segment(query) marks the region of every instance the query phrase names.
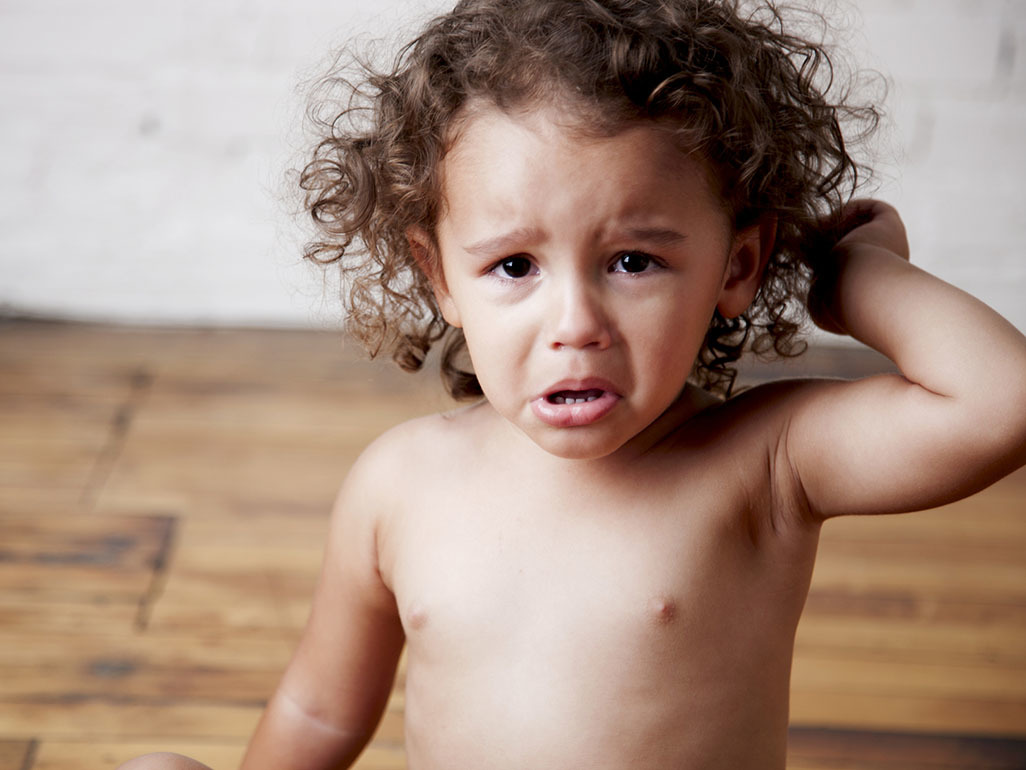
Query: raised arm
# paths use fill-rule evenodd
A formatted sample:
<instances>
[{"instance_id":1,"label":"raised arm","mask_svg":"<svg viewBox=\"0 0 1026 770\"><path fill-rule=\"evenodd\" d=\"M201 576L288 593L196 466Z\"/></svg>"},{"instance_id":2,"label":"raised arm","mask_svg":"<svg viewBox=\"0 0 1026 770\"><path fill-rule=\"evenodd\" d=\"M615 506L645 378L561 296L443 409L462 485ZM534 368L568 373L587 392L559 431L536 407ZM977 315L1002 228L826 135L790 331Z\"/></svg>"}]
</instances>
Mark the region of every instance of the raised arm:
<instances>
[{"instance_id":1,"label":"raised arm","mask_svg":"<svg viewBox=\"0 0 1026 770\"><path fill-rule=\"evenodd\" d=\"M970 494L1026 463L1026 339L1010 323L972 296L909 264L904 228L895 209L878 201L860 201L849 206L845 215L851 229L837 244L827 267L817 275L809 305L815 321L830 332L846 333L888 356L898 367L902 375L879 376L852 383L818 382L799 392L783 439L786 455L813 516L910 511L938 505Z\"/></svg>"},{"instance_id":2,"label":"raised arm","mask_svg":"<svg viewBox=\"0 0 1026 770\"><path fill-rule=\"evenodd\" d=\"M335 770L349 766L368 742L387 703L404 638L392 593L383 583L377 568L376 507L381 505L373 460L364 455L346 481L335 508L322 573L310 616L300 644L258 726L243 761L242 770Z\"/></svg>"}]
</instances>

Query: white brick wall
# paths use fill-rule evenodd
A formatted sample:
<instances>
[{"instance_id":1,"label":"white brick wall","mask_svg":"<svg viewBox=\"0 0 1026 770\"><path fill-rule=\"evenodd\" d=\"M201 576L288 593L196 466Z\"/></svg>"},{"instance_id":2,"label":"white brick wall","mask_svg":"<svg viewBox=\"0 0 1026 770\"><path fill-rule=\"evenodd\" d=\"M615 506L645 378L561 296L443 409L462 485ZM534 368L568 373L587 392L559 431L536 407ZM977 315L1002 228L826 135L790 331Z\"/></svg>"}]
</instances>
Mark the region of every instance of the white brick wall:
<instances>
[{"instance_id":1,"label":"white brick wall","mask_svg":"<svg viewBox=\"0 0 1026 770\"><path fill-rule=\"evenodd\" d=\"M122 0L9 0L0 6L0 310L89 318L152 321L303 324L316 320L322 291L313 271L300 264L298 238L291 223L284 176L301 104L294 91L301 80L319 71L333 41L345 38L348 29L388 30L400 15L418 14L423 2L400 0L376 5L353 0L272 2L268 0L141 2ZM331 297L325 298L326 315L338 315Z\"/></svg>"},{"instance_id":2,"label":"white brick wall","mask_svg":"<svg viewBox=\"0 0 1026 770\"><path fill-rule=\"evenodd\" d=\"M864 21L862 59L884 71L893 81L888 101L898 153L886 170L891 177L880 194L898 205L906 219L915 262L994 305L1021 329L1026 331L1026 207L1022 195L1022 182L1026 169L1026 1L1016 0L858 0Z\"/></svg>"},{"instance_id":3,"label":"white brick wall","mask_svg":"<svg viewBox=\"0 0 1026 770\"><path fill-rule=\"evenodd\" d=\"M0 6L0 309L81 318L302 325L338 315L332 296L323 297L319 281L298 259L298 236L288 216L283 170L295 148L295 123L301 108L293 89L303 77L316 73L331 43L359 30L374 35L445 1L388 0L367 11L358 0L272 2L268 0L185 0L163 4L117 0L8 0ZM1020 195L1026 160L1026 0L826 0L840 20L840 41L893 80L887 106L894 127L882 134L879 195L898 204L907 220L916 262L985 299L1026 331L1026 211Z\"/></svg>"}]
</instances>

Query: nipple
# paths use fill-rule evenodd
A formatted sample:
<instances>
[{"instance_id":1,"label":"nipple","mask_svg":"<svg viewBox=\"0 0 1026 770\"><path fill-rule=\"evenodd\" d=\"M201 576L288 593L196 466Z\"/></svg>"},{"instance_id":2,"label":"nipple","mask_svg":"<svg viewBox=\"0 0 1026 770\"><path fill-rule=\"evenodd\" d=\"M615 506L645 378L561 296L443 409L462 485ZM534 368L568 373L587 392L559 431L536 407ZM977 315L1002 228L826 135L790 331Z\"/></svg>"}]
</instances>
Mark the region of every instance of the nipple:
<instances>
[{"instance_id":1,"label":"nipple","mask_svg":"<svg viewBox=\"0 0 1026 770\"><path fill-rule=\"evenodd\" d=\"M653 599L650 603L650 613L652 618L659 624L668 624L673 621L677 613L677 607L676 603L672 598L664 596L660 596Z\"/></svg>"},{"instance_id":2,"label":"nipple","mask_svg":"<svg viewBox=\"0 0 1026 770\"><path fill-rule=\"evenodd\" d=\"M409 611L407 621L409 630L418 630L422 628L426 625L428 619L427 614L423 607L419 605L412 605Z\"/></svg>"}]
</instances>

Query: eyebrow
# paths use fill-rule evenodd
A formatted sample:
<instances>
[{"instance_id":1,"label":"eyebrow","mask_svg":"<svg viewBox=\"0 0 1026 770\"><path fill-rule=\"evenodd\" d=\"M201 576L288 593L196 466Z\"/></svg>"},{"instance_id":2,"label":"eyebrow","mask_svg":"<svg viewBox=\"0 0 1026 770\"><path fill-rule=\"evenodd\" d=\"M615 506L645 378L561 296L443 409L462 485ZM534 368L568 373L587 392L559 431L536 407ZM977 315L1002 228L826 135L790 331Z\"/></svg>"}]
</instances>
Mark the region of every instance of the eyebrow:
<instances>
[{"instance_id":1,"label":"eyebrow","mask_svg":"<svg viewBox=\"0 0 1026 770\"><path fill-rule=\"evenodd\" d=\"M615 234L631 240L637 240L659 246L674 246L686 240L688 236L670 228L648 227L635 227L622 230Z\"/></svg>"},{"instance_id":2,"label":"eyebrow","mask_svg":"<svg viewBox=\"0 0 1026 770\"><path fill-rule=\"evenodd\" d=\"M497 253L504 253L525 242L536 241L541 236L540 231L535 228L525 227L512 230L494 237L484 239L467 245L463 247L466 252L482 256L490 256Z\"/></svg>"},{"instance_id":3,"label":"eyebrow","mask_svg":"<svg viewBox=\"0 0 1026 770\"><path fill-rule=\"evenodd\" d=\"M526 227L515 229L497 236L477 241L463 247L466 252L481 256L488 256L509 251L521 243L539 240L540 232L534 228ZM687 236L671 228L651 227L632 227L612 232L617 239L635 240L661 247L677 245L687 240Z\"/></svg>"}]
</instances>

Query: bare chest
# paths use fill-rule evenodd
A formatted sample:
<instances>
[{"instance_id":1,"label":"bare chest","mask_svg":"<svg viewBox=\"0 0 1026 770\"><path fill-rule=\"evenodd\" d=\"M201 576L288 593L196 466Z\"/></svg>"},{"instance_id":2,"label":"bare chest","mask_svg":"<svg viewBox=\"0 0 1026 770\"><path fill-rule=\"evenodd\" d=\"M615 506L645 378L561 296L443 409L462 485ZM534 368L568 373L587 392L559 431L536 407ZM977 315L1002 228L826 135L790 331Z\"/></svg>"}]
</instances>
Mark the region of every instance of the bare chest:
<instances>
[{"instance_id":1,"label":"bare chest","mask_svg":"<svg viewBox=\"0 0 1026 770\"><path fill-rule=\"evenodd\" d=\"M791 646L807 580L779 575L742 525L708 507L700 494L674 508L630 505L628 501L580 496L575 507L559 505L542 516L530 491L515 503L485 506L483 500L450 500L449 515L413 522L398 542L394 588L408 643L406 714L408 748L424 768L453 766L453 752L464 760L481 746L491 747L478 766L712 767L687 758L725 756L722 746L748 746L761 761L782 752ZM767 743L735 741L737 734L770 736ZM740 757L729 757L723 767L747 767ZM553 734L554 726L570 724L575 730Z\"/></svg>"},{"instance_id":2,"label":"bare chest","mask_svg":"<svg viewBox=\"0 0 1026 770\"><path fill-rule=\"evenodd\" d=\"M704 657L710 651L745 647L755 615L782 629L795 622L803 600L804 564L782 559L753 540L744 516L729 513L734 502L698 492L690 499L641 506L629 500L588 495L547 505L528 490L499 499L466 497L447 499L445 516L424 516L406 522L395 559L394 589L412 655L457 654L465 665L497 655L508 661L534 657L543 649L550 660L590 658L595 666L635 666L635 681L662 676L668 659Z\"/></svg>"}]
</instances>

